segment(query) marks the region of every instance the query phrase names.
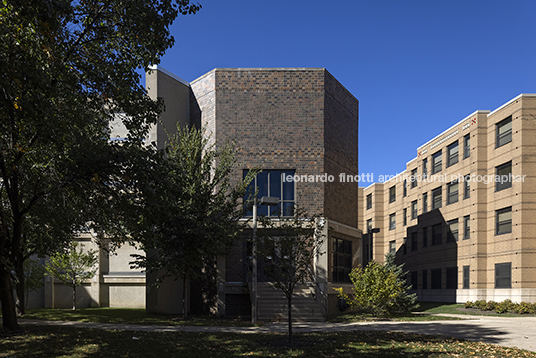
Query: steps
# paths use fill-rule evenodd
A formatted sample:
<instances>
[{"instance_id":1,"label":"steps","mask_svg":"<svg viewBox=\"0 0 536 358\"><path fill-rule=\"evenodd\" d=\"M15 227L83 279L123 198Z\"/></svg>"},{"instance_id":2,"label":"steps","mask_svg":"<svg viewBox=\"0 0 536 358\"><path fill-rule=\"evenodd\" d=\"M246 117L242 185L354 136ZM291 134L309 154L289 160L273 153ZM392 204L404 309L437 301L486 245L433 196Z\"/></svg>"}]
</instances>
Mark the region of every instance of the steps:
<instances>
[{"instance_id":1,"label":"steps","mask_svg":"<svg viewBox=\"0 0 536 358\"><path fill-rule=\"evenodd\" d=\"M287 299L282 290L273 288L268 284L264 282L258 282L258 319L266 321L288 321ZM292 320L299 322L320 322L325 321L325 319L321 305L314 297L309 287L305 285L300 285L295 288L292 300Z\"/></svg>"}]
</instances>

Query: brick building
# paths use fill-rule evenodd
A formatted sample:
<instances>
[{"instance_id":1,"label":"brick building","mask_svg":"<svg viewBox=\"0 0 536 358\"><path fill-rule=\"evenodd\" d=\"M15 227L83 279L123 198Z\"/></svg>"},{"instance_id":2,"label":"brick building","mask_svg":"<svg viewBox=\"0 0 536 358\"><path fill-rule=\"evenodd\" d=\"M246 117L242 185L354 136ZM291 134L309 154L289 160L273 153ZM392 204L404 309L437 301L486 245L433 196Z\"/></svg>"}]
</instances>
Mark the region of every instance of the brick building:
<instances>
[{"instance_id":1,"label":"brick building","mask_svg":"<svg viewBox=\"0 0 536 358\"><path fill-rule=\"evenodd\" d=\"M373 184L362 190L362 232L367 233L373 228L379 228L381 232L373 234L372 249L369 235L364 233L363 262L371 258L382 263L387 252L395 252L398 262L404 262L410 281L420 300L462 302L479 299L501 301L508 298L517 301L536 302L536 146L536 94L522 94L493 111L476 111L418 148L416 157L406 164L406 170L387 182Z\"/></svg>"}]
</instances>

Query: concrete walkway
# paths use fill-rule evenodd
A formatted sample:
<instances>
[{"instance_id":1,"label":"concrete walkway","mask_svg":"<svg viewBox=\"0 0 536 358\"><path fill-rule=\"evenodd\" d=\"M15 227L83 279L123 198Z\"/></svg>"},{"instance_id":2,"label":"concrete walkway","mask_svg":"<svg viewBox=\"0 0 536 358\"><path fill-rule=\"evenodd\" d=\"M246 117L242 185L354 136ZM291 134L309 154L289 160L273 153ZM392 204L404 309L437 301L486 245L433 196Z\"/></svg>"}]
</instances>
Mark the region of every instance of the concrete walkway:
<instances>
[{"instance_id":1,"label":"concrete walkway","mask_svg":"<svg viewBox=\"0 0 536 358\"><path fill-rule=\"evenodd\" d=\"M510 347L516 347L536 352L536 317L506 317L484 316L450 315L441 315L461 318L464 320L455 320L403 322L392 322L388 321L376 322L336 323L294 323L294 332L300 333L305 332L333 332L362 330L363 331L398 331L421 334L442 335ZM157 326L130 324L96 323L88 323L64 321L48 321L20 319L20 324L49 325L71 327L90 328L137 331L166 332L223 332L246 333L258 333L287 332L287 325L283 323L273 323L260 327L229 327L207 326Z\"/></svg>"}]
</instances>

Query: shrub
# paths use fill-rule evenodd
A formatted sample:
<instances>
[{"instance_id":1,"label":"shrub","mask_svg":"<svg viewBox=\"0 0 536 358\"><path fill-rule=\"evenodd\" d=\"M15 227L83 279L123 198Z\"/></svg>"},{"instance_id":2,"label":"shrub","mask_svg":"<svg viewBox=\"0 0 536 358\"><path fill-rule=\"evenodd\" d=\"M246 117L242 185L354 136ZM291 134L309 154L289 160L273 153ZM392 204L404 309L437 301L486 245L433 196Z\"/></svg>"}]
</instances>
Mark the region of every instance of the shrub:
<instances>
[{"instance_id":1,"label":"shrub","mask_svg":"<svg viewBox=\"0 0 536 358\"><path fill-rule=\"evenodd\" d=\"M499 303L495 309L497 313L505 313L509 311L514 309L516 305L509 299L507 299Z\"/></svg>"},{"instance_id":2,"label":"shrub","mask_svg":"<svg viewBox=\"0 0 536 358\"><path fill-rule=\"evenodd\" d=\"M467 310L467 308L472 308L474 307L474 303L471 301L467 301L464 306Z\"/></svg>"},{"instance_id":3,"label":"shrub","mask_svg":"<svg viewBox=\"0 0 536 358\"><path fill-rule=\"evenodd\" d=\"M487 311L491 311L496 309L498 305L499 304L494 301L489 301L486 303L485 310Z\"/></svg>"},{"instance_id":4,"label":"shrub","mask_svg":"<svg viewBox=\"0 0 536 358\"><path fill-rule=\"evenodd\" d=\"M487 304L488 303L484 300L478 300L474 302L473 308L476 308L484 311Z\"/></svg>"},{"instance_id":5,"label":"shrub","mask_svg":"<svg viewBox=\"0 0 536 358\"><path fill-rule=\"evenodd\" d=\"M517 303L513 310L515 313L520 314L526 314L530 313L531 309L530 304L526 302L522 302L518 304Z\"/></svg>"}]
</instances>

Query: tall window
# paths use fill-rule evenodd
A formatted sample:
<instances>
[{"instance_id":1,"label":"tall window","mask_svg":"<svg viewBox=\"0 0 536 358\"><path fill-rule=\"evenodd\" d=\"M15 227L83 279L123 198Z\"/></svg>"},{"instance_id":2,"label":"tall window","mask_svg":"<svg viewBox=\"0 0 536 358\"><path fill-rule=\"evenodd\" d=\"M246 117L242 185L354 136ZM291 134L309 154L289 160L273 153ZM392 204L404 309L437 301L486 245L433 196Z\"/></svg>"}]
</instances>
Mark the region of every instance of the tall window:
<instances>
[{"instance_id":1,"label":"tall window","mask_svg":"<svg viewBox=\"0 0 536 358\"><path fill-rule=\"evenodd\" d=\"M459 153L458 141L456 141L448 146L447 149L447 167L449 167L457 163L458 163L458 151Z\"/></svg>"},{"instance_id":2,"label":"tall window","mask_svg":"<svg viewBox=\"0 0 536 358\"><path fill-rule=\"evenodd\" d=\"M427 247L428 243L428 227L424 227L423 230L423 247Z\"/></svg>"},{"instance_id":3,"label":"tall window","mask_svg":"<svg viewBox=\"0 0 536 358\"><path fill-rule=\"evenodd\" d=\"M417 186L417 168L411 170L411 188L413 188Z\"/></svg>"},{"instance_id":4,"label":"tall window","mask_svg":"<svg viewBox=\"0 0 536 358\"><path fill-rule=\"evenodd\" d=\"M496 211L496 234L499 235L509 233L513 232L512 231L512 210L511 206L506 208L502 209Z\"/></svg>"},{"instance_id":5,"label":"tall window","mask_svg":"<svg viewBox=\"0 0 536 358\"><path fill-rule=\"evenodd\" d=\"M391 186L393 187L389 188L389 203L391 203L395 201L396 199L396 186Z\"/></svg>"},{"instance_id":6,"label":"tall window","mask_svg":"<svg viewBox=\"0 0 536 358\"><path fill-rule=\"evenodd\" d=\"M441 267L437 269L432 269L431 272L431 288L434 289L441 289L442 287Z\"/></svg>"},{"instance_id":7,"label":"tall window","mask_svg":"<svg viewBox=\"0 0 536 358\"><path fill-rule=\"evenodd\" d=\"M496 167L496 191L500 191L511 187L512 185L511 179L512 169L512 164L510 160L509 162L508 162Z\"/></svg>"},{"instance_id":8,"label":"tall window","mask_svg":"<svg viewBox=\"0 0 536 358\"><path fill-rule=\"evenodd\" d=\"M349 240L345 240L337 238L333 238L333 249L332 276L333 282L344 283L351 283L349 276L352 269L352 242Z\"/></svg>"},{"instance_id":9,"label":"tall window","mask_svg":"<svg viewBox=\"0 0 536 358\"><path fill-rule=\"evenodd\" d=\"M510 289L511 287L511 262L507 262L509 263L503 263L495 264L495 288L506 288Z\"/></svg>"},{"instance_id":10,"label":"tall window","mask_svg":"<svg viewBox=\"0 0 536 358\"><path fill-rule=\"evenodd\" d=\"M458 182L454 182L447 184L447 205L452 204L458 202Z\"/></svg>"},{"instance_id":11,"label":"tall window","mask_svg":"<svg viewBox=\"0 0 536 358\"><path fill-rule=\"evenodd\" d=\"M464 159L470 157L470 134L468 134L464 136Z\"/></svg>"},{"instance_id":12,"label":"tall window","mask_svg":"<svg viewBox=\"0 0 536 358\"><path fill-rule=\"evenodd\" d=\"M416 290L418 287L418 273L417 271L413 271L410 273L411 281L411 289Z\"/></svg>"},{"instance_id":13,"label":"tall window","mask_svg":"<svg viewBox=\"0 0 536 358\"><path fill-rule=\"evenodd\" d=\"M389 215L389 229L392 230L396 228L396 214L394 213Z\"/></svg>"},{"instance_id":14,"label":"tall window","mask_svg":"<svg viewBox=\"0 0 536 358\"><path fill-rule=\"evenodd\" d=\"M407 208L404 208L403 211L403 226L406 226L407 224Z\"/></svg>"},{"instance_id":15,"label":"tall window","mask_svg":"<svg viewBox=\"0 0 536 358\"><path fill-rule=\"evenodd\" d=\"M423 200L422 198L423 206L423 213L426 213L428 209L428 203L427 201L428 197L427 193L423 193Z\"/></svg>"},{"instance_id":16,"label":"tall window","mask_svg":"<svg viewBox=\"0 0 536 358\"><path fill-rule=\"evenodd\" d=\"M427 282L428 284L427 275L427 270L423 270L422 273L422 289L427 289L428 287Z\"/></svg>"},{"instance_id":17,"label":"tall window","mask_svg":"<svg viewBox=\"0 0 536 358\"><path fill-rule=\"evenodd\" d=\"M470 216L464 216L464 240L469 239L470 239Z\"/></svg>"},{"instance_id":18,"label":"tall window","mask_svg":"<svg viewBox=\"0 0 536 358\"><path fill-rule=\"evenodd\" d=\"M447 234L447 242L453 242L458 241L458 219L453 219L455 220L448 221L447 224L448 231Z\"/></svg>"},{"instance_id":19,"label":"tall window","mask_svg":"<svg viewBox=\"0 0 536 358\"><path fill-rule=\"evenodd\" d=\"M292 216L295 203L295 182L289 179L295 176L295 170L264 170L257 174L255 179L249 185L244 196L244 200L249 202L250 198L258 188L257 198L262 198L263 196L276 197L280 200L278 206L271 207L263 205L258 205L258 215L271 216L279 216L279 214L286 216ZM246 202L245 216L252 216L252 210ZM244 169L243 173L244 179L249 171Z\"/></svg>"},{"instance_id":20,"label":"tall window","mask_svg":"<svg viewBox=\"0 0 536 358\"><path fill-rule=\"evenodd\" d=\"M432 174L435 174L441 171L442 169L442 152L441 150L432 155Z\"/></svg>"},{"instance_id":21,"label":"tall window","mask_svg":"<svg viewBox=\"0 0 536 358\"><path fill-rule=\"evenodd\" d=\"M417 200L413 201L412 200L411 207L411 216L412 220L417 218L418 214L417 204Z\"/></svg>"},{"instance_id":22,"label":"tall window","mask_svg":"<svg viewBox=\"0 0 536 358\"><path fill-rule=\"evenodd\" d=\"M466 199L470 198L470 175L466 175L464 178L464 199Z\"/></svg>"},{"instance_id":23,"label":"tall window","mask_svg":"<svg viewBox=\"0 0 536 358\"><path fill-rule=\"evenodd\" d=\"M440 223L432 226L432 245L438 245L442 243L442 224Z\"/></svg>"},{"instance_id":24,"label":"tall window","mask_svg":"<svg viewBox=\"0 0 536 358\"><path fill-rule=\"evenodd\" d=\"M403 197L406 197L407 195L407 180L404 180L403 183Z\"/></svg>"},{"instance_id":25,"label":"tall window","mask_svg":"<svg viewBox=\"0 0 536 358\"><path fill-rule=\"evenodd\" d=\"M449 289L457 289L458 283L458 271L457 267L450 267L446 268L446 288Z\"/></svg>"},{"instance_id":26,"label":"tall window","mask_svg":"<svg viewBox=\"0 0 536 358\"><path fill-rule=\"evenodd\" d=\"M433 190L432 191L432 210L440 208L442 205L442 189L443 188L439 187Z\"/></svg>"},{"instance_id":27,"label":"tall window","mask_svg":"<svg viewBox=\"0 0 536 358\"><path fill-rule=\"evenodd\" d=\"M397 254L396 253L396 240L393 240L389 242L389 253Z\"/></svg>"},{"instance_id":28,"label":"tall window","mask_svg":"<svg viewBox=\"0 0 536 358\"><path fill-rule=\"evenodd\" d=\"M466 265L468 266L463 266L463 289L469 289L470 287L470 266Z\"/></svg>"},{"instance_id":29,"label":"tall window","mask_svg":"<svg viewBox=\"0 0 536 358\"><path fill-rule=\"evenodd\" d=\"M508 143L512 141L512 119L513 118L509 117L496 124L496 147L499 147Z\"/></svg>"},{"instance_id":30,"label":"tall window","mask_svg":"<svg viewBox=\"0 0 536 358\"><path fill-rule=\"evenodd\" d=\"M411 232L411 249L412 251L416 251L418 248L418 234L417 232L413 232L412 234Z\"/></svg>"},{"instance_id":31,"label":"tall window","mask_svg":"<svg viewBox=\"0 0 536 358\"><path fill-rule=\"evenodd\" d=\"M372 208L372 194L368 194L366 197L366 208L367 210Z\"/></svg>"},{"instance_id":32,"label":"tall window","mask_svg":"<svg viewBox=\"0 0 536 358\"><path fill-rule=\"evenodd\" d=\"M427 164L427 158L424 158L423 160L422 167L422 172L423 178L424 180L427 176L428 171Z\"/></svg>"}]
</instances>

